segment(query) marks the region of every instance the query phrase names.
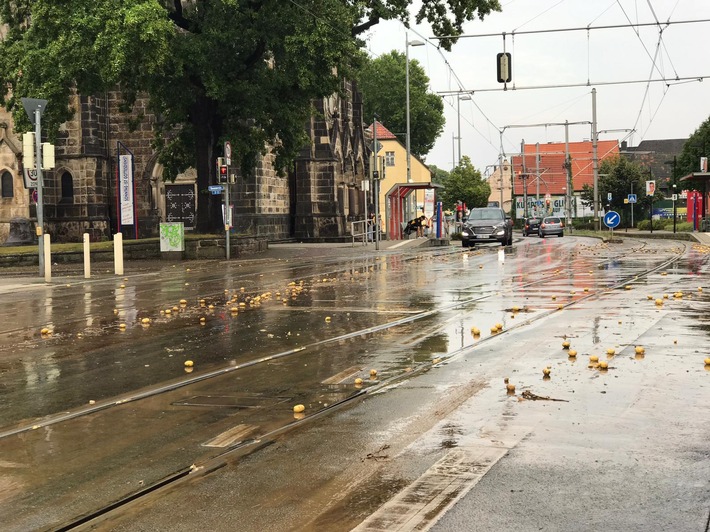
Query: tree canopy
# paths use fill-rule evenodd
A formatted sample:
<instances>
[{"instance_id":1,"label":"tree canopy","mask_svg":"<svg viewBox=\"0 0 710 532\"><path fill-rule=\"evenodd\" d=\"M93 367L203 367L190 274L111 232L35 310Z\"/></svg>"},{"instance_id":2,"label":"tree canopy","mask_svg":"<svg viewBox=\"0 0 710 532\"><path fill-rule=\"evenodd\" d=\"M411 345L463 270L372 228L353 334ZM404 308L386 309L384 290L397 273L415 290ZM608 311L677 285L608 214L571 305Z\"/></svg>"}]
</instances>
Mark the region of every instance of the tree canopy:
<instances>
[{"instance_id":1,"label":"tree canopy","mask_svg":"<svg viewBox=\"0 0 710 532\"><path fill-rule=\"evenodd\" d=\"M365 118L369 121L376 114L378 118L389 130L398 135L404 145L406 141L406 56L402 53L393 51L374 59L368 59L357 74L358 86L363 96ZM417 61L410 58L409 68L411 152L420 157L425 156L432 148L443 130L445 122L442 97L428 91L429 79L424 70Z\"/></svg>"},{"instance_id":2,"label":"tree canopy","mask_svg":"<svg viewBox=\"0 0 710 532\"><path fill-rule=\"evenodd\" d=\"M474 168L468 156L463 156L460 162L449 174L443 181L444 191L440 194L444 209L454 209L458 200L462 201L468 208L481 207L487 206L488 201L491 191L488 181L483 179L480 171Z\"/></svg>"},{"instance_id":3,"label":"tree canopy","mask_svg":"<svg viewBox=\"0 0 710 532\"><path fill-rule=\"evenodd\" d=\"M693 133L685 143L680 156L678 157L675 172L676 177L687 175L691 173L700 171L700 157L710 157L710 118L707 118Z\"/></svg>"},{"instance_id":4,"label":"tree canopy","mask_svg":"<svg viewBox=\"0 0 710 532\"><path fill-rule=\"evenodd\" d=\"M170 179L190 167L196 167L198 190L203 191L214 179L214 162L222 140L232 140L233 156L244 169L252 168L256 158L271 148L277 168L285 169L307 140L303 126L313 111L311 100L338 92L341 77L351 75L361 42L355 37L381 20L396 18L407 21L413 0L213 0L209 2L189 0L0 0L0 18L7 28L0 45L0 80L8 89L5 106L13 112L18 131L30 129L19 99L24 96L50 100L42 121L50 135L74 114L69 104L72 91L91 95L120 86L128 110L141 90L150 96L150 110L159 117L155 146L164 169L164 177ZM464 22L500 9L498 0L437 0L425 3L416 14L416 20L429 20L437 33L456 34ZM198 194L197 230L209 230L221 226L221 212L214 196Z\"/></svg>"}]
</instances>

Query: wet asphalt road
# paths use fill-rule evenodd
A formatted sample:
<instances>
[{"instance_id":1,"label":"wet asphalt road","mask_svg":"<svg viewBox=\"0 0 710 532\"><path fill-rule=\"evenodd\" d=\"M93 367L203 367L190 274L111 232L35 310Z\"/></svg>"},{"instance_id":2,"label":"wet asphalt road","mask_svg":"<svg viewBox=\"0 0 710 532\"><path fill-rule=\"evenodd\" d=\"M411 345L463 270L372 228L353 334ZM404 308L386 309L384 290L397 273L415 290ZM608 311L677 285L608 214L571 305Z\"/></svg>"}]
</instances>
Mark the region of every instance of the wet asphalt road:
<instances>
[{"instance_id":1,"label":"wet asphalt road","mask_svg":"<svg viewBox=\"0 0 710 532\"><path fill-rule=\"evenodd\" d=\"M434 527L439 530L703 530L708 520L710 436L708 426L707 297L702 289L707 267L707 248L673 241L628 241L610 246L591 239L521 239L511 248L390 250L379 253L274 249L269 257L232 263L186 264L86 282L69 277L49 287L13 290L0 327L2 467L0 513L8 530L52 529L169 479L174 482L83 526L107 530L350 530L389 530L431 526L452 502L459 501ZM589 366L590 354L609 362L608 371ZM524 400L523 390L562 401ZM560 344L566 338L579 355L571 360ZM294 420L293 404L305 404L305 418ZM504 376L517 386L516 395L505 394ZM647 349L643 358L633 352L639 343ZM551 379L542 379L542 368L550 365Z\"/></svg>"}]
</instances>

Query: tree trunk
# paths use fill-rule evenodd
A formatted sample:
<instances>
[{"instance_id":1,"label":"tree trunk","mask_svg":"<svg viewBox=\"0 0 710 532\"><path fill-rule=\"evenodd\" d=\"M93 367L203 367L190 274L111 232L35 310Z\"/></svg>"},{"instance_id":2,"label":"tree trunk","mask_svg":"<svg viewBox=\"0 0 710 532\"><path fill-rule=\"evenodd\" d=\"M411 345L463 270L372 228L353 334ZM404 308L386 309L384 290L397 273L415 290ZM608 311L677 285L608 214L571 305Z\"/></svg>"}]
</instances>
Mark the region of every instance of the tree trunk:
<instances>
[{"instance_id":1,"label":"tree trunk","mask_svg":"<svg viewBox=\"0 0 710 532\"><path fill-rule=\"evenodd\" d=\"M216 113L216 103L212 100L203 97L198 99L192 107L190 114L191 121L195 137L195 163L197 175L197 212L196 231L202 233L221 232L223 228L221 205L221 196L208 193L208 186L216 183L215 147L219 136L220 123Z\"/></svg>"}]
</instances>

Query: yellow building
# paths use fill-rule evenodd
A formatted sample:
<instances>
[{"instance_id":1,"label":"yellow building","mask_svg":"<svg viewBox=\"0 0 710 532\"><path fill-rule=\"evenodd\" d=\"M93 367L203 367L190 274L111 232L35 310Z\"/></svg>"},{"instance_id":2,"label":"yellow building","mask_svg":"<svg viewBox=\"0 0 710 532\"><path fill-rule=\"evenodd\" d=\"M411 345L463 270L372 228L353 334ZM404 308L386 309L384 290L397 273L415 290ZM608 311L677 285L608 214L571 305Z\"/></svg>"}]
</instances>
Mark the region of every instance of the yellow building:
<instances>
[{"instance_id":1,"label":"yellow building","mask_svg":"<svg viewBox=\"0 0 710 532\"><path fill-rule=\"evenodd\" d=\"M397 184L407 184L407 160L406 147L398 138L383 125L377 121L377 141L381 146L378 154L380 158L384 160L384 178L380 182L379 206L384 230L388 231L390 215L385 195ZM431 183L431 173L428 167L415 155L410 155L410 174L412 183ZM424 202L424 190L417 190L411 193L409 204L409 212L405 213L405 217L414 218L422 213ZM372 139L372 124L368 130Z\"/></svg>"}]
</instances>

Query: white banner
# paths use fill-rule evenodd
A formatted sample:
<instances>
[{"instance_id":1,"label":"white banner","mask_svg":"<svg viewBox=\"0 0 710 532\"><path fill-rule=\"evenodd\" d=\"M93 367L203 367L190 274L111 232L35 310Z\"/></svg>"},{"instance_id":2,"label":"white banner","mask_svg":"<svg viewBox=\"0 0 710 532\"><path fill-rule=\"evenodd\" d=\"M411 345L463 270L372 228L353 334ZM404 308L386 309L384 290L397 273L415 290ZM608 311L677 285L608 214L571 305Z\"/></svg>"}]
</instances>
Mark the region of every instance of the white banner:
<instances>
[{"instance_id":1,"label":"white banner","mask_svg":"<svg viewBox=\"0 0 710 532\"><path fill-rule=\"evenodd\" d=\"M119 155L119 190L120 212L120 223L123 225L134 225L134 206L133 183L133 167L131 155Z\"/></svg>"},{"instance_id":2,"label":"white banner","mask_svg":"<svg viewBox=\"0 0 710 532\"><path fill-rule=\"evenodd\" d=\"M532 217L556 216L565 217L565 196L556 196L546 195L545 199L537 200L535 196L527 196L528 205L527 214ZM524 216L524 197L516 196L515 200L516 218L521 220Z\"/></svg>"},{"instance_id":3,"label":"white banner","mask_svg":"<svg viewBox=\"0 0 710 532\"><path fill-rule=\"evenodd\" d=\"M424 194L424 215L429 219L433 218L434 214L434 207L435 191L432 189L425 189Z\"/></svg>"}]
</instances>

